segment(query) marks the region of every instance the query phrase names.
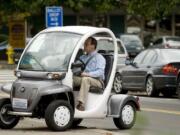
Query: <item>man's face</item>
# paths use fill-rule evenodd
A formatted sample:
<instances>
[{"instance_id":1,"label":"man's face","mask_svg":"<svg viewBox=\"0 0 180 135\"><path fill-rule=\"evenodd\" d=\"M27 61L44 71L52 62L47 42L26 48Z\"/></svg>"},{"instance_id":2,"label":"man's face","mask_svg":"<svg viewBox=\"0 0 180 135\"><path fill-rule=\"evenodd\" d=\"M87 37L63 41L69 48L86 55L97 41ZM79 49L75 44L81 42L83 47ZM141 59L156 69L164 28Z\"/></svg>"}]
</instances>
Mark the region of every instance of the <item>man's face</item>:
<instances>
[{"instance_id":1,"label":"man's face","mask_svg":"<svg viewBox=\"0 0 180 135\"><path fill-rule=\"evenodd\" d=\"M91 44L91 39L87 39L85 42L84 46L84 50L86 53L90 53L94 51L95 50L94 45Z\"/></svg>"}]
</instances>

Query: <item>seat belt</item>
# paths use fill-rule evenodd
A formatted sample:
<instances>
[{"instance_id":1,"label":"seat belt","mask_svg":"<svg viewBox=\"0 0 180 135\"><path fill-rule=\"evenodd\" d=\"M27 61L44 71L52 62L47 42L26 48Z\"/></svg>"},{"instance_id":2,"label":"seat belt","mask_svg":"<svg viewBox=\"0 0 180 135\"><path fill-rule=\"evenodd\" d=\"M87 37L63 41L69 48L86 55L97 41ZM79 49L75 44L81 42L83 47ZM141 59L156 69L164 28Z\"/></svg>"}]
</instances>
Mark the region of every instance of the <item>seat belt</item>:
<instances>
[{"instance_id":1,"label":"seat belt","mask_svg":"<svg viewBox=\"0 0 180 135\"><path fill-rule=\"evenodd\" d=\"M93 55L87 60L87 62L85 64L84 71L86 67L90 61L91 60L97 55L97 53ZM103 89L104 89L104 81L102 80L98 77L99 78L93 77L92 78L99 80L101 84Z\"/></svg>"}]
</instances>

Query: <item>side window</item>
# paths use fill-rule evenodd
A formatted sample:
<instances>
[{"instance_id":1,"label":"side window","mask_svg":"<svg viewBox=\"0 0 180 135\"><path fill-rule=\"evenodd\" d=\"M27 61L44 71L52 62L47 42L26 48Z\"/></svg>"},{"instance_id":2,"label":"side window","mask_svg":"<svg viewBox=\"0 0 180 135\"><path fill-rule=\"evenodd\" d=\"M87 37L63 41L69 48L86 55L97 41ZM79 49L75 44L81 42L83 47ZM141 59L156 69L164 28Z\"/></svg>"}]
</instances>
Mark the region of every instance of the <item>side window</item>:
<instances>
[{"instance_id":1,"label":"side window","mask_svg":"<svg viewBox=\"0 0 180 135\"><path fill-rule=\"evenodd\" d=\"M152 50L150 50L145 57L142 62L143 65L149 65L153 64L157 56L156 52Z\"/></svg>"},{"instance_id":2,"label":"side window","mask_svg":"<svg viewBox=\"0 0 180 135\"><path fill-rule=\"evenodd\" d=\"M120 41L117 41L118 50L118 54L124 54L125 52L125 51Z\"/></svg>"},{"instance_id":3,"label":"side window","mask_svg":"<svg viewBox=\"0 0 180 135\"><path fill-rule=\"evenodd\" d=\"M133 62L137 64L140 64L144 58L147 52L148 51L144 51L142 52L136 56Z\"/></svg>"}]
</instances>

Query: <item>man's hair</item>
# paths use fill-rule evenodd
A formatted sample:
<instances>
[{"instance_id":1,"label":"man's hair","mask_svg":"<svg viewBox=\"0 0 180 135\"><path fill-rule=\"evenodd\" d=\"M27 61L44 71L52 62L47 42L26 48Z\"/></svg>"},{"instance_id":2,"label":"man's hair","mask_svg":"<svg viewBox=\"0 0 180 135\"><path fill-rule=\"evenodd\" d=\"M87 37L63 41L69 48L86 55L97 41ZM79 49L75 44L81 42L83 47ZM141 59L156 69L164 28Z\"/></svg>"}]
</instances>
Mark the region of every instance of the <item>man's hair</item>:
<instances>
[{"instance_id":1,"label":"man's hair","mask_svg":"<svg viewBox=\"0 0 180 135\"><path fill-rule=\"evenodd\" d=\"M95 46L95 50L97 46L97 40L95 38L91 37L87 38L91 40L91 44Z\"/></svg>"}]
</instances>

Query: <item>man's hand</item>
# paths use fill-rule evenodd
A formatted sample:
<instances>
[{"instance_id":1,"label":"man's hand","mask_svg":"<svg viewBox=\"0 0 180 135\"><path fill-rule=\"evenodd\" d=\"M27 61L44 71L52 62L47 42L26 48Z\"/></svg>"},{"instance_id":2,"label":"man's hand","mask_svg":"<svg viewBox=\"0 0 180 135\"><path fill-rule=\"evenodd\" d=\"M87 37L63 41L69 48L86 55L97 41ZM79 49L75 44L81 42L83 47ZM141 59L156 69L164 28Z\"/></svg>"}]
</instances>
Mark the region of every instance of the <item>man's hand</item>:
<instances>
[{"instance_id":1,"label":"man's hand","mask_svg":"<svg viewBox=\"0 0 180 135\"><path fill-rule=\"evenodd\" d=\"M85 72L82 72L81 75L81 77L89 77L89 74Z\"/></svg>"}]
</instances>

